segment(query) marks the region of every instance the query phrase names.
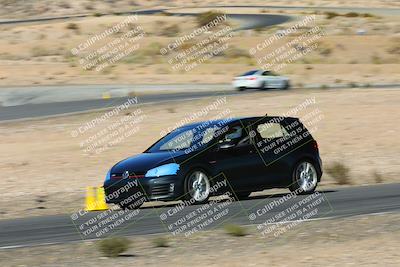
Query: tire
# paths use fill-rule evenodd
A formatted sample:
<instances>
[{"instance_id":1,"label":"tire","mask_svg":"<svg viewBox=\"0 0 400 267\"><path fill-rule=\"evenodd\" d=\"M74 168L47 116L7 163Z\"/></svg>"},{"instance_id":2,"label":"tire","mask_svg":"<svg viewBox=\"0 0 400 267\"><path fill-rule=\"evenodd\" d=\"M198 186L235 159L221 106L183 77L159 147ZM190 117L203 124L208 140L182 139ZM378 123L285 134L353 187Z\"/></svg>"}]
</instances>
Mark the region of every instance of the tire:
<instances>
[{"instance_id":1,"label":"tire","mask_svg":"<svg viewBox=\"0 0 400 267\"><path fill-rule=\"evenodd\" d=\"M265 81L263 81L260 86L259 89L262 90L267 90L266 85L267 85Z\"/></svg>"},{"instance_id":2,"label":"tire","mask_svg":"<svg viewBox=\"0 0 400 267\"><path fill-rule=\"evenodd\" d=\"M292 182L289 187L290 191L300 195L305 194L310 194L314 192L318 184L318 175L314 163L311 161L306 159L298 162L295 166L292 173Z\"/></svg>"},{"instance_id":3,"label":"tire","mask_svg":"<svg viewBox=\"0 0 400 267\"><path fill-rule=\"evenodd\" d=\"M246 90L246 87L239 87L238 89L239 91L243 91Z\"/></svg>"},{"instance_id":4,"label":"tire","mask_svg":"<svg viewBox=\"0 0 400 267\"><path fill-rule=\"evenodd\" d=\"M244 200L249 198L249 195L253 192L235 192L234 195L236 200Z\"/></svg>"},{"instance_id":5,"label":"tire","mask_svg":"<svg viewBox=\"0 0 400 267\"><path fill-rule=\"evenodd\" d=\"M189 201L194 204L202 204L207 202L210 196L211 190L211 183L206 172L201 169L195 169L190 172L185 178L184 185L184 199Z\"/></svg>"},{"instance_id":6,"label":"tire","mask_svg":"<svg viewBox=\"0 0 400 267\"><path fill-rule=\"evenodd\" d=\"M285 81L285 83L282 89L284 90L288 90L290 87L290 82L289 81Z\"/></svg>"}]
</instances>

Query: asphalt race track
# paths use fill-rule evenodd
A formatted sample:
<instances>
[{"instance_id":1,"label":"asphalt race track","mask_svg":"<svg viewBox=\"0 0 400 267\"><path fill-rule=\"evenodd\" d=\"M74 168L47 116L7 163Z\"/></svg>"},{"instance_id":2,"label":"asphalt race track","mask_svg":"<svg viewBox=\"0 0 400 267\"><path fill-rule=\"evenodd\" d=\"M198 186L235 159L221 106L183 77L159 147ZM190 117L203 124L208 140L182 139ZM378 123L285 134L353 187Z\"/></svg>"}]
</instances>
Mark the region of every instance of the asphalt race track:
<instances>
[{"instance_id":1,"label":"asphalt race track","mask_svg":"<svg viewBox=\"0 0 400 267\"><path fill-rule=\"evenodd\" d=\"M40 245L76 241L97 238L90 235L85 236L79 229L81 225L100 214L102 212L91 212L73 221L72 214L24 218L0 221L0 248L4 249L14 247ZM400 211L400 184L387 184L383 185L352 187L329 190L319 192L318 197L323 200L318 206L318 213L309 219L340 217L347 217L366 214ZM172 211L180 206L166 204L162 207L151 207L143 208L138 211L126 211L125 216L130 215L130 218L113 230L111 235L124 235L128 236L161 233L172 233L167 227L179 219L188 216L196 209L200 209L205 206L187 206L173 213ZM274 201L278 202L284 195L280 194L249 197L251 199L234 202L226 202L225 207L230 212L214 223L202 229L210 229L217 228L226 223L232 223L246 225L254 224L258 225L296 203L300 203L309 196L298 196L276 206L260 216L250 217ZM168 213L169 210L172 215L167 217L164 221L159 218ZM113 216L121 210L111 211L107 216ZM223 199L220 204L224 203Z\"/></svg>"},{"instance_id":2,"label":"asphalt race track","mask_svg":"<svg viewBox=\"0 0 400 267\"><path fill-rule=\"evenodd\" d=\"M127 101L128 97L121 97L119 98L114 98L107 100L97 99L77 101L59 102L35 104L29 104L13 106L0 106L0 121L4 121L21 119L34 118L48 116L62 115L81 112L105 109L120 105ZM153 94L138 96L138 104L142 104L157 103L190 100L201 98L213 97L214 99L219 96L240 94L241 92L231 90L231 92L223 91L217 91L213 92L207 91L179 93L157 94ZM255 90L251 90L250 92L255 92Z\"/></svg>"}]
</instances>

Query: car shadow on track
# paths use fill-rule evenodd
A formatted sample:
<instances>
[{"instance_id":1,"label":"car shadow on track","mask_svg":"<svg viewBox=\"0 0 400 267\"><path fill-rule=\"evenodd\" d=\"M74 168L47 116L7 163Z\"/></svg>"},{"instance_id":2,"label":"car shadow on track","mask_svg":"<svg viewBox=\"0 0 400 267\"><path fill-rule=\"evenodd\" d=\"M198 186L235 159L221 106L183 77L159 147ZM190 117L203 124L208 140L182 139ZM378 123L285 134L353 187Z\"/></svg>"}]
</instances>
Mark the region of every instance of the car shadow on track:
<instances>
[{"instance_id":1,"label":"car shadow on track","mask_svg":"<svg viewBox=\"0 0 400 267\"><path fill-rule=\"evenodd\" d=\"M283 197L288 195L290 193L276 193L274 194L265 194L253 196L250 196L247 198L239 201L247 201L265 199L274 199ZM161 208L165 208L174 207L182 203L181 201L174 201L174 202L166 204L167 203L162 203L151 205L151 204L147 206L139 208L144 210L148 209ZM315 192L326 194L327 193L332 193L337 191L335 190L323 190L319 191L319 190ZM220 201L223 202L228 201L228 198ZM302 197L306 197L308 195L301 195ZM194 204L197 205L203 205L201 204Z\"/></svg>"}]
</instances>

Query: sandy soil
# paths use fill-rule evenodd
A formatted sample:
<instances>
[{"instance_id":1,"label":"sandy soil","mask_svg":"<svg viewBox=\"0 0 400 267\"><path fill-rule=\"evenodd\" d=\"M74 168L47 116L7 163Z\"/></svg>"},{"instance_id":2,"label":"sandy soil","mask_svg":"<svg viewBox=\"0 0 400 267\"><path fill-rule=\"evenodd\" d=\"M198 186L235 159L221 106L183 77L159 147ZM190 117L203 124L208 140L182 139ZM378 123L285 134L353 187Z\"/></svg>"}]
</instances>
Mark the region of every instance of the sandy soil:
<instances>
[{"instance_id":1,"label":"sandy soil","mask_svg":"<svg viewBox=\"0 0 400 267\"><path fill-rule=\"evenodd\" d=\"M88 266L109 265L118 267L129 266L232 266L376 266L398 266L400 262L399 241L400 235L399 214L386 214L354 217L345 219L337 219L320 221L304 222L287 232L276 238L268 239L263 237L252 227L247 227L248 235L241 237L233 237L228 235L222 230L206 231L191 236L187 238L165 235L169 243L169 247L163 248L155 247L153 241L156 236L142 236L132 237L133 245L124 255L116 258L105 258L97 251L95 242L82 242L69 244L7 250L0 251L0 264L5 267L14 266Z\"/></svg>"},{"instance_id":2,"label":"sandy soil","mask_svg":"<svg viewBox=\"0 0 400 267\"><path fill-rule=\"evenodd\" d=\"M1 218L20 217L35 214L47 214L65 212L72 212L82 207L85 187L102 185L103 178L112 164L131 155L142 152L155 141L166 131L182 120L187 121L190 117L216 101L216 97L211 97L206 99L167 104L134 106L128 111L121 111L119 115L112 116L76 137L71 137L89 122L104 115L102 112L56 118L0 124L1 153L0 158L0 171L3 177L0 181L0 186L3 190L0 204ZM398 161L400 142L398 135L400 125L393 123L400 120L399 104L400 94L399 89L363 89L323 90L303 90L255 92L251 94L227 97L225 104L201 116L194 116L196 122L220 116L228 117L257 116L267 113L273 115L283 114L307 100L315 97L316 104L312 106L319 110L324 117L316 124L315 138L319 141L321 155L326 166L334 161L339 161L350 167L351 183L356 184L368 184L376 182L373 173L378 172L383 176L384 182L399 182L400 165ZM125 138L122 133L109 140L102 140L102 130L109 125L117 127L119 122L136 113L142 120L127 130L131 135ZM96 141L100 142L97 149L110 145L109 149L97 153L93 150L85 150ZM324 175L322 185L332 186L336 183L329 175ZM295 115L300 117L313 111L309 109ZM119 140L115 145L110 140ZM142 112L138 115L137 107Z\"/></svg>"},{"instance_id":3,"label":"sandy soil","mask_svg":"<svg viewBox=\"0 0 400 267\"><path fill-rule=\"evenodd\" d=\"M277 31L292 26L294 22L262 30L238 32L228 41L229 47L222 55L214 57L190 71L174 70L167 57L160 55L160 48L166 46L184 34L192 32L196 27L196 19L165 16L139 16L136 25L143 27L146 36L137 42L140 47L111 66L100 71L92 70L85 70L79 62L80 57L71 55L71 49L85 42L95 33L99 34L126 18L122 16L107 16L105 17L93 17L66 22L57 22L29 25L4 26L0 34L0 85L79 84L89 84L182 83L203 82L206 74L208 83L229 83L234 76L249 70L262 67L257 60L293 40L296 36L284 38L260 53L250 56L248 50L255 47ZM319 25L326 34L317 42L318 48L278 71L290 77L293 84L316 83L320 84L339 83L371 83L382 82L393 83L400 82L399 65L399 44L398 39L400 19L396 17L348 18L340 17L327 20L324 15L319 15L315 24L309 26ZM93 46L98 48L110 42L119 34L98 42ZM366 35L356 35L359 30L366 31ZM68 29L72 23L78 29ZM177 26L177 31L170 29Z\"/></svg>"}]
</instances>

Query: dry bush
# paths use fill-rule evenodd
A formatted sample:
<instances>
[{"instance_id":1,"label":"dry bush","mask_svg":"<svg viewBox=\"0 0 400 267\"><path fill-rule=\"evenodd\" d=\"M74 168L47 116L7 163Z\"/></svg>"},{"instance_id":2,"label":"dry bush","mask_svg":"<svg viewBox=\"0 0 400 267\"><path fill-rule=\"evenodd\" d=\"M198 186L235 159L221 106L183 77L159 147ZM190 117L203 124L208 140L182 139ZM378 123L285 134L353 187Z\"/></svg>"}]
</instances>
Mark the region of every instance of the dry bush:
<instances>
[{"instance_id":1,"label":"dry bush","mask_svg":"<svg viewBox=\"0 0 400 267\"><path fill-rule=\"evenodd\" d=\"M238 58L251 58L247 50L235 47L230 47L232 48L227 49L224 53L225 56L229 58L235 59Z\"/></svg>"},{"instance_id":2,"label":"dry bush","mask_svg":"<svg viewBox=\"0 0 400 267\"><path fill-rule=\"evenodd\" d=\"M393 39L390 46L387 50L388 53L391 54L396 55L400 55L400 38L398 37Z\"/></svg>"},{"instance_id":3,"label":"dry bush","mask_svg":"<svg viewBox=\"0 0 400 267\"><path fill-rule=\"evenodd\" d=\"M342 185L351 184L349 173L350 171L348 167L344 164L340 162L335 162L325 167L325 169L328 174L335 180L337 184Z\"/></svg>"},{"instance_id":4,"label":"dry bush","mask_svg":"<svg viewBox=\"0 0 400 267\"><path fill-rule=\"evenodd\" d=\"M66 25L66 29L75 30L79 30L79 25L75 23L69 23Z\"/></svg>"},{"instance_id":5,"label":"dry bush","mask_svg":"<svg viewBox=\"0 0 400 267\"><path fill-rule=\"evenodd\" d=\"M154 246L157 247L169 247L169 246L168 242L169 243L167 238L163 237L158 237L152 240Z\"/></svg>"},{"instance_id":6,"label":"dry bush","mask_svg":"<svg viewBox=\"0 0 400 267\"><path fill-rule=\"evenodd\" d=\"M223 226L226 233L230 235L239 237L247 235L246 234L246 229L243 227L239 225L231 224L227 224Z\"/></svg>"},{"instance_id":7,"label":"dry bush","mask_svg":"<svg viewBox=\"0 0 400 267\"><path fill-rule=\"evenodd\" d=\"M384 180L382 174L378 173L380 172L375 171L372 173L372 177L373 176L376 183L383 183Z\"/></svg>"},{"instance_id":8,"label":"dry bush","mask_svg":"<svg viewBox=\"0 0 400 267\"><path fill-rule=\"evenodd\" d=\"M325 12L326 19L332 19L338 16L340 16L338 13L334 12Z\"/></svg>"},{"instance_id":9,"label":"dry bush","mask_svg":"<svg viewBox=\"0 0 400 267\"><path fill-rule=\"evenodd\" d=\"M131 243L131 241L126 238L122 237L112 237L114 238L109 238L99 241L98 247L100 252L104 255L108 257L117 257L124 252L128 250Z\"/></svg>"},{"instance_id":10,"label":"dry bush","mask_svg":"<svg viewBox=\"0 0 400 267\"><path fill-rule=\"evenodd\" d=\"M197 23L200 27L206 25L218 17L223 16L223 13L218 11L209 11L205 12L198 14L196 19L197 21Z\"/></svg>"},{"instance_id":11,"label":"dry bush","mask_svg":"<svg viewBox=\"0 0 400 267\"><path fill-rule=\"evenodd\" d=\"M180 32L180 29L178 25L177 24L173 24L173 25L168 26L162 29L161 35L169 37L173 37L177 36Z\"/></svg>"}]
</instances>

